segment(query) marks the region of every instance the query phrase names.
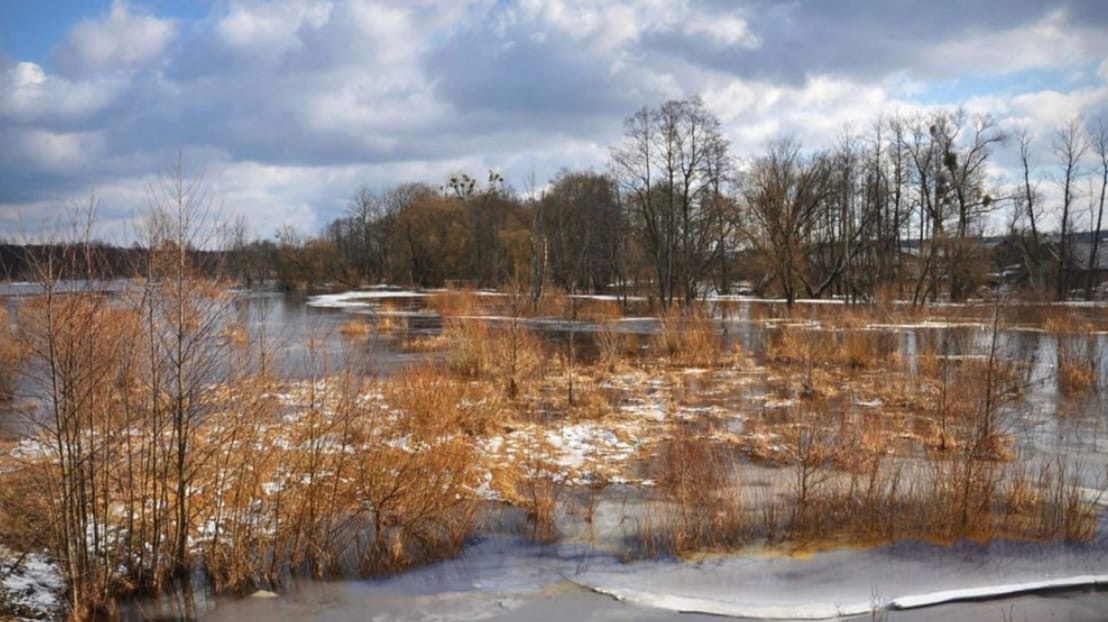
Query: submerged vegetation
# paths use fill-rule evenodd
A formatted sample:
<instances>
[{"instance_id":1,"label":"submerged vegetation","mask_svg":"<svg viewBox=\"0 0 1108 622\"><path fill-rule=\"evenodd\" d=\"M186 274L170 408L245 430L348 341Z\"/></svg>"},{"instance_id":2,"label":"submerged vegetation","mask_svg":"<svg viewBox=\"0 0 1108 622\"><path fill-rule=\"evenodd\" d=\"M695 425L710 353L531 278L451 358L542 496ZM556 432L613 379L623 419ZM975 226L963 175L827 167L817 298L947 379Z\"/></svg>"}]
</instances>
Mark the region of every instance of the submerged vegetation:
<instances>
[{"instance_id":1,"label":"submerged vegetation","mask_svg":"<svg viewBox=\"0 0 1108 622\"><path fill-rule=\"evenodd\" d=\"M961 111L878 123L869 153L852 139L829 151L810 153L788 140L775 142L747 171L748 186L736 190L718 121L695 98L636 113L614 154L613 175L563 172L542 197L523 202L493 173L485 187L458 175L445 187L404 186L379 196L359 191L347 217L314 240L284 230L276 243L217 242L202 189L178 171L153 188L141 243L124 253L107 253L76 226L74 238L21 249L21 276L37 284L32 294L0 312L0 399L26 429L0 450L0 549L48 557L65 583L64 613L73 619L116 618L127 599L202 589L233 594L286 587L293 577L376 576L454 556L501 511L521 517L526 535L542 543L569 537L596 538L597 507L617 494L643 508L620 518L618 553L628 558L771 550L789 552L915 539L947 543L963 538L1088 542L1096 536L1101 489L1085 466L1035 448L1021 419L1026 394L1044 390L1079 407L1097 402L1104 381L1103 306L1000 302L1010 292L1065 299L1081 268L1063 234L1061 259L1050 264L1054 244L1016 232L987 252L978 226L994 205L980 172L1001 136L989 119L971 120ZM241 314L238 286L272 282L289 289L380 280L449 288L419 293L440 331L410 331L409 315L378 288L374 309L346 315L333 336L310 333L294 346L306 354L305 368L290 373L279 344ZM1047 376L998 342L1002 331L1034 333L1052 345ZM405 353L403 368L380 368L373 357L381 346ZM735 290L783 296L782 304L756 304ZM102 285L122 273L131 279L114 291ZM700 164L690 169L663 168L685 157ZM673 151L658 155L655 134Z\"/></svg>"},{"instance_id":2,"label":"submerged vegetation","mask_svg":"<svg viewBox=\"0 0 1108 622\"><path fill-rule=\"evenodd\" d=\"M176 590L199 578L217 593L279 588L291 577L372 576L456 555L484 521L489 501L518 507L536 541L555 541L575 520L591 526L597 502L615 485L635 493L651 509L629 517L626 557L774 549L792 551L913 539L941 542L998 538L1083 542L1096 535L1098 497L1080 466L1063 457L1024 460L1013 418L1032 373L996 348L999 327L1027 325L1019 309L966 310L976 344L953 343L959 332L941 329L906 360L893 332L871 328L890 321L890 310L811 307L808 317L745 316L761 327L764 344L744 349L708 311L634 320L652 323L648 334L626 330L606 301L569 301L549 293L534 307L515 296L446 291L427 301L442 316L442 334L412 336L400 325L353 314L334 328L344 344L341 358L309 335L309 368L303 380L282 376L265 328L238 325L225 284L192 277L176 255L166 254L166 272L113 296L65 288L61 272L44 294L21 303L11 346L24 353L22 372L47 398L30 416L39 431L0 452L0 530L9 549L47 550L67 581L67 610L73 619L115 614L120 597ZM1096 370L1090 332L1058 334L1057 387L1064 396L1096 388L1096 375L1078 385L1063 362ZM379 377L361 352L368 336L402 341L396 348L422 353L421 364ZM542 339L534 328L553 322L566 338ZM914 322L951 325L952 317L914 318ZM568 314L595 318L585 325Z\"/></svg>"}]
</instances>

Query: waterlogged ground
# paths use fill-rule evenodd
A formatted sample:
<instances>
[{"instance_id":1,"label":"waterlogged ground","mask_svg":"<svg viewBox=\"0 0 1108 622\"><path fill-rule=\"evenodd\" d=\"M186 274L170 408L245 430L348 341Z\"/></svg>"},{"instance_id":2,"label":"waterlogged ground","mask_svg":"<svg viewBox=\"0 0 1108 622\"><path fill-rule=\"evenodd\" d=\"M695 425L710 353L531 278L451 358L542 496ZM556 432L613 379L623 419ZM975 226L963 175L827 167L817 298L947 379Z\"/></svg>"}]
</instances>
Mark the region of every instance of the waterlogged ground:
<instances>
[{"instance_id":1,"label":"waterlogged ground","mask_svg":"<svg viewBox=\"0 0 1108 622\"><path fill-rule=\"evenodd\" d=\"M581 545L536 546L517 539L489 538L473 543L460 558L384 580L297 584L286 594L274 598L219 601L206 617L212 620L314 619L319 620L621 620L718 619L719 615L750 619L849 619L924 620L1101 620L1108 596L1089 587L931 606L923 609L896 609L895 601L914 596L938 596L952 589L1012 587L1085 573L1090 575L1106 566L1103 550L995 544L985 548L969 544L947 548L911 543L867 551L833 551L802 559L755 557L705 559L697 563L664 561L625 563Z\"/></svg>"},{"instance_id":2,"label":"waterlogged ground","mask_svg":"<svg viewBox=\"0 0 1108 622\"><path fill-rule=\"evenodd\" d=\"M318 619L323 620L615 620L718 619L718 615L758 619L1019 620L1059 619L1101 620L1108 605L1108 559L1108 529L1102 516L1094 541L1078 545L995 542L985 545L959 541L948 547L910 541L868 550L835 549L794 555L751 549L736 555L698 557L691 560L626 561L636 527L659 510L647 493L655 484L649 463L670 422L683 421L744 457L735 477L752 494L776 496L788 486L786 431L805 411L813 383L819 386L820 408L833 408L846 426L879 423L893 456L910 464L936 433L933 422L914 413L915 386L893 386L891 372L910 379L927 352L949 361L984 358L993 344L988 314L977 311L909 321L870 322L841 329L821 320L779 320L779 304L744 300L717 302L713 313L735 359L721 366L621 367L593 377L585 366L573 372L578 398L601 411L593 417L546 417L540 402L534 419L485 435L479 446L488 474L478 494L494 503L507 499L510 482L499 481L512 466L539 456L562 471L569 501L558 520L559 544L542 546L526 542L526 524L509 510L492 509L488 525L459 558L377 581L298 582L276 598L200 600L204 618L216 620ZM374 291L295 299L276 294L241 294L236 305L239 322L276 343L285 372L305 378L320 368L356 364L369 373L384 374L440 355L406 345L438 334L443 326L422 292ZM1089 499L1099 500L1108 480L1108 416L1100 391L1065 396L1057 382L1059 351L1066 336L1033 325L1006 327L998 333L997 356L1018 368L1021 393L1003 406L1003 423L1014 457L1036 466L1063 456L1072 462ZM815 370L770 368L764 359L781 325L799 325L816 333L854 334L876 343L884 358L853 373L848 384ZM597 336L607 331L645 340L658 329L658 320L642 317L605 323L538 317L519 322L562 348L571 339L585 360L598 358ZM4 577L3 589L21 594L44 615L52 579L47 562L36 558L37 578ZM1108 385L1108 333L1095 326L1087 340L1100 388ZM136 619L166 615L164 605L137 602L125 612ZM342 332L352 318L377 327L355 339ZM468 319L507 327L512 318L484 311ZM0 430L13 437L19 429L11 413L0 415ZM552 380L550 403L564 387ZM19 395L15 404L26 404L33 396ZM296 386L287 399L296 404Z\"/></svg>"},{"instance_id":3,"label":"waterlogged ground","mask_svg":"<svg viewBox=\"0 0 1108 622\"><path fill-rule=\"evenodd\" d=\"M1072 545L994 541L985 545L959 541L948 547L910 541L868 550L837 549L793 556L750 549L741 555L627 562L625 552L636 523L658 509L640 493L654 484L644 466L662 434L661 425L676 419L699 422L714 435L737 446L753 458L739 470L739 479L765 489L783 485L773 453L784 450L770 421L789 418L801 400L795 374L769 375L754 362L717 369L691 367L676 373L632 368L596 378L576 377L579 392L605 406L603 415L592 420L554 419L522 424L484 439L481 449L491 469L486 498L501 498L493 484L496 470L535 453L535 438L542 438L542 453L567 472L567 485L607 482L590 511L591 522L582 522L579 503L559 520L561 543L543 546L509 534L526 528L493 526L459 558L380 581L302 582L276 598L217 601L206 617L217 620L263 619L380 620L617 620L718 619L719 615L758 619L1011 620L1065 619L1100 620L1108 608L1108 593L1095 587L1108 579L1108 548L1103 521L1092 543ZM1061 453L1074 459L1091 498L1103 488L1108 444L1104 404L1097 392L1077 398L1063 397L1055 380L1060 336L1026 327L1001 330L997 356L1019 363L1024 389L1015 405L1006 406L1004 424L1021 459L1044 462ZM991 334L989 323L978 315L967 319L867 325L854 328L888 344L888 364L910 374L921 350L936 351L952 359L987 356ZM345 319L355 314L402 323L419 334L434 334L438 327L428 320L421 293L375 294L354 293L311 299L309 306ZM756 316L756 303L738 303L721 312L721 330L746 353L764 353L771 329L782 323ZM863 418L896 409L878 367L844 393L832 390L829 403ZM591 336L602 330L597 322L537 318L520 322L563 345L572 334L585 357L596 357ZM615 322L617 332L647 336L658 327L656 320L631 318ZM1105 386L1107 341L1104 332L1093 334L1100 386ZM395 332L379 336L377 361L387 360ZM898 433L907 439L934 432L908 423ZM471 319L506 325L511 319L483 313Z\"/></svg>"}]
</instances>

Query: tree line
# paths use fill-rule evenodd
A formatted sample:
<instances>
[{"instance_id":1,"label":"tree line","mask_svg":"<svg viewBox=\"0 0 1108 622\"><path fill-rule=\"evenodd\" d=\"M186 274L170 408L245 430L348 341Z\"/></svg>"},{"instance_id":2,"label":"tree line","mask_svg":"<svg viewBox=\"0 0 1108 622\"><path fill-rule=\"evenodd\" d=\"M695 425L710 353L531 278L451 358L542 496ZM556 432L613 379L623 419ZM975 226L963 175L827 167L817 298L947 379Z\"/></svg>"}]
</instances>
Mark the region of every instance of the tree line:
<instances>
[{"instance_id":1,"label":"tree line","mask_svg":"<svg viewBox=\"0 0 1108 622\"><path fill-rule=\"evenodd\" d=\"M833 145L811 148L788 136L771 141L763 153L743 157L733 153L717 117L696 97L640 109L625 120L623 139L611 148L607 171L562 169L540 192L516 193L493 171L484 183L461 173L439 187L416 183L375 191L362 187L351 197L346 214L330 223L317 238L304 239L283 233L271 251L278 276L289 284L331 281L439 286L456 282L481 287L517 286L536 294L549 285L571 291L650 295L663 307L687 303L709 292L751 291L786 298L838 296L858 301L890 296L920 304L938 299L963 300L1002 283L1045 297L1093 296L1101 271L1099 243L1108 173L1108 131L1101 120L1089 125L1075 118L1041 142L1028 131L1006 132L991 117L956 109L877 117L863 129L844 128ZM998 177L997 153L1015 154L1020 173L1015 180ZM1048 142L1051 148L1035 154L1034 145Z\"/></svg>"},{"instance_id":2,"label":"tree line","mask_svg":"<svg viewBox=\"0 0 1108 622\"><path fill-rule=\"evenodd\" d=\"M272 280L289 289L379 283L433 287L456 284L478 287L515 287L537 298L547 286L569 291L651 296L664 309L711 293L752 292L786 299L836 297L852 300L895 298L919 304L940 299L961 301L1002 284L1040 298L1094 297L1099 281L1108 276L1099 249L1108 176L1108 130L1103 121L1070 120L1047 136L1036 137L1028 130L1006 131L991 117L953 108L876 117L862 128L844 127L832 145L806 146L793 137L777 138L758 154L734 154L720 122L697 96L640 109L625 120L622 139L611 148L606 170L560 170L543 188L517 192L494 170L481 180L459 172L439 186L413 182L376 190L361 186L349 199L345 213L312 237L286 226L273 239L250 241L242 220L226 229L223 258L234 276L248 285ZM999 177L998 153L1010 156L1017 174ZM19 262L9 248L3 260Z\"/></svg>"}]
</instances>

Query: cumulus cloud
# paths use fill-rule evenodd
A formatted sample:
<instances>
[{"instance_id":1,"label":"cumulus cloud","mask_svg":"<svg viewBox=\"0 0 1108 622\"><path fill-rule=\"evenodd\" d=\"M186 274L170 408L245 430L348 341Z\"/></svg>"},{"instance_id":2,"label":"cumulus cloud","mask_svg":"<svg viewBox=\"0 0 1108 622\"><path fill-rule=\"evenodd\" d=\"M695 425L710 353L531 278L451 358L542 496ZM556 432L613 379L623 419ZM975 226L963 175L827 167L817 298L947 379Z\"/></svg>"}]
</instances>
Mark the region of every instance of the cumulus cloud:
<instances>
[{"instance_id":1,"label":"cumulus cloud","mask_svg":"<svg viewBox=\"0 0 1108 622\"><path fill-rule=\"evenodd\" d=\"M89 119L113 103L119 94L124 82L118 78L110 76L80 81L72 81L56 75L49 75L36 63L23 61L7 67L0 66L0 119L7 123L60 125L78 124Z\"/></svg>"},{"instance_id":2,"label":"cumulus cloud","mask_svg":"<svg viewBox=\"0 0 1108 622\"><path fill-rule=\"evenodd\" d=\"M622 119L641 107L698 94L720 119L737 155L756 155L773 137L792 133L809 146L830 146L847 123L860 130L881 112L912 112L939 105L965 104L971 112L991 113L1006 127L1033 127L1043 136L1074 113L1094 117L1108 105L1108 5L1097 0L1067 0L1045 6L1036 0L1013 0L1002 7L984 0L798 2L710 0L470 0L463 2L360 0L228 0L209 4L205 15L174 15L164 3L114 0L98 18L73 24L46 58L14 58L0 51L0 138L9 148L0 152L0 215L18 207L44 214L94 189L119 217L143 206L145 185L181 150L229 211L242 211L261 234L282 223L313 232L341 212L347 197L359 184L384 185L412 180L439 182L450 172L498 168L521 190L533 174L540 185L561 167L604 168L608 146L620 139ZM1047 77L1046 81L1012 79L1029 72Z\"/></svg>"},{"instance_id":3,"label":"cumulus cloud","mask_svg":"<svg viewBox=\"0 0 1108 622\"><path fill-rule=\"evenodd\" d=\"M176 35L175 23L170 19L162 19L133 10L126 0L113 0L108 15L100 19L84 21L74 26L53 53L53 61L66 75L77 76L90 73L141 68L156 62Z\"/></svg>"}]
</instances>

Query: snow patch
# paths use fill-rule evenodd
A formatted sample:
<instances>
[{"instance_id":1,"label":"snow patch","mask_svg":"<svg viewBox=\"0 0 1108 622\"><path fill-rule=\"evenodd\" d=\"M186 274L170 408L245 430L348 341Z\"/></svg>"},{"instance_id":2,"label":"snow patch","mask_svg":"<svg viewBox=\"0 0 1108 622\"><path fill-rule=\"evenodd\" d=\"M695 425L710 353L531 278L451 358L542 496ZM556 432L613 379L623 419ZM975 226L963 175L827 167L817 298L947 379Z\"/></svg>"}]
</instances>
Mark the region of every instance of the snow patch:
<instances>
[{"instance_id":1,"label":"snow patch","mask_svg":"<svg viewBox=\"0 0 1108 622\"><path fill-rule=\"evenodd\" d=\"M56 565L43 554L30 553L13 567L19 556L4 548L0 548L0 603L3 603L3 610L12 614L18 618L39 619L56 619L61 613L60 593L64 590L65 583Z\"/></svg>"},{"instance_id":2,"label":"snow patch","mask_svg":"<svg viewBox=\"0 0 1108 622\"><path fill-rule=\"evenodd\" d=\"M890 605L895 609L913 609L960 601L994 599L1013 595L1050 590L1108 585L1108 575L1079 575L1056 579L948 590L916 595L899 597L892 600Z\"/></svg>"},{"instance_id":3,"label":"snow patch","mask_svg":"<svg viewBox=\"0 0 1108 622\"><path fill-rule=\"evenodd\" d=\"M427 297L427 293L408 290L382 290L368 291L349 291L332 294L323 294L309 297L306 303L307 306L319 308L365 308L370 306L370 301L378 301L384 299L409 298L416 298Z\"/></svg>"},{"instance_id":4,"label":"snow patch","mask_svg":"<svg viewBox=\"0 0 1108 622\"><path fill-rule=\"evenodd\" d=\"M868 614L874 609L870 602L858 603L823 603L788 605L757 605L723 601L706 598L683 596L671 594L657 594L626 588L618 588L591 586L586 587L598 593L608 595L620 600L640 605L684 613L700 613L741 618L763 619L824 620Z\"/></svg>"}]
</instances>

